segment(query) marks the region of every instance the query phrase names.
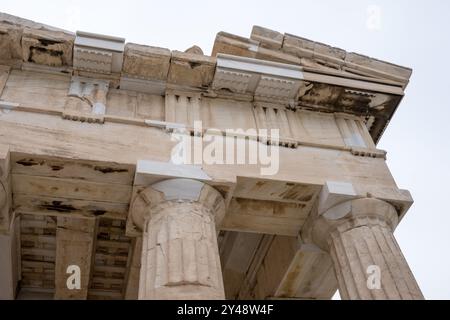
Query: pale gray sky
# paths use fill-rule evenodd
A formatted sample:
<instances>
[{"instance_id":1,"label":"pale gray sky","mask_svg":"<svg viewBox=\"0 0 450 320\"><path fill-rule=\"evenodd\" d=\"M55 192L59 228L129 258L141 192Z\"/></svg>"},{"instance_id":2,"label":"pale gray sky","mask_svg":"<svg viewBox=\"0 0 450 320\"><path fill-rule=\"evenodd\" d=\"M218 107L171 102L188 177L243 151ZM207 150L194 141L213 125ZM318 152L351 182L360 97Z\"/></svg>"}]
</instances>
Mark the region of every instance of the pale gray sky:
<instances>
[{"instance_id":1,"label":"pale gray sky","mask_svg":"<svg viewBox=\"0 0 450 320\"><path fill-rule=\"evenodd\" d=\"M197 43L206 54L210 54L216 33L221 30L248 37L253 25L260 25L282 32L286 32L413 68L414 72L405 98L378 146L388 151L388 164L400 187L410 190L416 202L397 230L396 237L427 299L450 299L450 211L447 207L447 193L450 189L450 136L449 132L450 104L450 63L450 2L438 0L418 1L397 0L393 1L362 0L320 1L266 1L262 0L250 1L239 0L215 1L141 1L137 0L115 1L74 0L65 1L1 0L0 11L72 31L80 30L124 37L130 42L183 50Z\"/></svg>"}]
</instances>

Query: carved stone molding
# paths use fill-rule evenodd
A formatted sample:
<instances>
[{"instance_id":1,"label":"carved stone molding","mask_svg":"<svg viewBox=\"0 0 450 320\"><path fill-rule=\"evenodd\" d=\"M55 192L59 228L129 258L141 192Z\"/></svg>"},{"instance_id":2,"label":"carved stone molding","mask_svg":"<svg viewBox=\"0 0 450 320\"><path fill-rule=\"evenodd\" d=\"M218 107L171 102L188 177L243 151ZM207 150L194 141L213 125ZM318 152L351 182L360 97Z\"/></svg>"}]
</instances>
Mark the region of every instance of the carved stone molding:
<instances>
[{"instance_id":1,"label":"carved stone molding","mask_svg":"<svg viewBox=\"0 0 450 320\"><path fill-rule=\"evenodd\" d=\"M227 89L233 92L243 94L247 93L252 77L252 75L248 73L233 71L226 70L221 68L217 68L215 78L214 76L213 88L218 90Z\"/></svg>"},{"instance_id":2,"label":"carved stone molding","mask_svg":"<svg viewBox=\"0 0 450 320\"><path fill-rule=\"evenodd\" d=\"M296 93L299 86L297 82L291 80L274 77L266 76L261 76L261 78L256 89L255 93L255 97L262 98L266 98L275 100L280 99L292 99Z\"/></svg>"},{"instance_id":3,"label":"carved stone molding","mask_svg":"<svg viewBox=\"0 0 450 320\"><path fill-rule=\"evenodd\" d=\"M76 121L104 123L104 116L106 112L106 101L109 88L109 82L107 81L89 79L75 76L72 79L68 95L68 99L65 106L63 116L64 119L68 119Z\"/></svg>"},{"instance_id":4,"label":"carved stone molding","mask_svg":"<svg viewBox=\"0 0 450 320\"><path fill-rule=\"evenodd\" d=\"M362 148L352 147L351 152L353 155L358 156L365 157L386 159L387 152L383 150L376 149L372 149Z\"/></svg>"},{"instance_id":5,"label":"carved stone molding","mask_svg":"<svg viewBox=\"0 0 450 320\"><path fill-rule=\"evenodd\" d=\"M85 71L104 74L108 74L121 72L122 68L124 47L125 39L114 37L83 32L78 31L74 46L74 58L73 64L75 69Z\"/></svg>"},{"instance_id":6,"label":"carved stone molding","mask_svg":"<svg viewBox=\"0 0 450 320\"><path fill-rule=\"evenodd\" d=\"M288 102L296 97L300 88L303 77L302 68L297 66L260 60L222 54L218 54L217 61L216 73L213 80L212 89L220 91L230 91L234 93L252 95L256 100L283 102Z\"/></svg>"}]
</instances>

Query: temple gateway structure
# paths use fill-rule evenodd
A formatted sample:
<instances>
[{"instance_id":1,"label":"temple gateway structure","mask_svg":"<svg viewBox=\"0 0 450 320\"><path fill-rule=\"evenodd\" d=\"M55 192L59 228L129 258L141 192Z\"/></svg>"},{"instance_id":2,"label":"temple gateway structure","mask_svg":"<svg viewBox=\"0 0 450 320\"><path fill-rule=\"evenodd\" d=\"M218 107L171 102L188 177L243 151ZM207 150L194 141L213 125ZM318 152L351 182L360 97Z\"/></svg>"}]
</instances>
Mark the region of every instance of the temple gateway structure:
<instances>
[{"instance_id":1,"label":"temple gateway structure","mask_svg":"<svg viewBox=\"0 0 450 320\"><path fill-rule=\"evenodd\" d=\"M398 187L386 164L386 152L375 147L401 101L412 70L292 35L255 26L249 38L218 32L210 57L195 45L183 52L125 42L122 38L82 32L74 33L5 14L0 14L0 299L329 299L339 290L342 299L424 299L393 233L413 202L409 192ZM243 159L236 155L245 147Z\"/></svg>"}]
</instances>

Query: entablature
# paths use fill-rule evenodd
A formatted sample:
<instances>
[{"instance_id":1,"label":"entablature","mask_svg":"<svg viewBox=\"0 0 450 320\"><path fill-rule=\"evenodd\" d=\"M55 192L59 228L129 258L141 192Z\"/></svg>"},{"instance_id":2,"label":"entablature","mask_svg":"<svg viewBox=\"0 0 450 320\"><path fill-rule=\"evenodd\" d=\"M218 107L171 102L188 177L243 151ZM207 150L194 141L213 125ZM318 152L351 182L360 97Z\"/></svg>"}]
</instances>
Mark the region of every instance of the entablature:
<instances>
[{"instance_id":1,"label":"entablature","mask_svg":"<svg viewBox=\"0 0 450 320\"><path fill-rule=\"evenodd\" d=\"M254 26L250 39L219 33L211 56L204 55L200 48L193 46L184 52L126 43L125 39L82 32L72 33L0 13L0 184L0 245L6 245L11 255L0 262L4 270L12 275L8 281L8 298L14 297L18 277L22 291L38 291L57 298L96 299L137 297L143 235L133 217L133 209L147 209L134 200L152 185L167 180L190 180L188 184L167 183L159 186L166 196L181 193L191 195L200 184L215 192L216 198L206 192L201 196L215 204L214 198L220 199L219 242L228 298L271 298L330 298L337 288L330 257L317 247L304 241L302 232L311 222L311 213L323 212L344 200L371 198L389 203L401 219L412 204L410 192L398 188L385 162L386 152L377 149L375 145L400 101L411 73L408 69L286 34ZM217 136L268 148L279 168L271 176L262 174L263 163L224 163L200 159L199 163L181 165L173 163L174 133L201 141L196 150L201 150ZM64 281L68 263L75 263L83 269L83 290L74 293L66 289ZM182 201L200 199L195 197L177 198ZM278 130L279 134L261 134L271 130ZM256 151L245 150L245 157Z\"/></svg>"},{"instance_id":2,"label":"entablature","mask_svg":"<svg viewBox=\"0 0 450 320\"><path fill-rule=\"evenodd\" d=\"M179 131L200 137L215 135L230 136L242 139L252 139L260 142L294 149L300 146L306 146L351 152L354 156L385 158L386 152L377 150L368 129L365 119L348 113L328 113L292 108L278 103L259 101L243 101L206 96L202 93L168 89L164 96L126 90L110 88L111 81L59 74L41 74L34 71L24 71L14 70L10 73L5 69L6 79L0 103L1 114L5 117L14 112L40 114L45 114L71 120L100 124L113 123L128 126L155 128L165 132Z\"/></svg>"},{"instance_id":3,"label":"entablature","mask_svg":"<svg viewBox=\"0 0 450 320\"><path fill-rule=\"evenodd\" d=\"M411 70L304 39L255 26L249 39L228 34L222 32L217 35L212 56L204 55L201 50L172 51L161 48L125 43L125 39L83 32L72 33L8 15L3 13L0 18L0 44L2 51L0 62L15 69L85 77L108 81L110 89L131 91L157 95L165 95L174 90L235 101L249 101L275 103L289 109L299 109L327 113L345 113L361 116L376 144L401 100L410 75Z\"/></svg>"}]
</instances>

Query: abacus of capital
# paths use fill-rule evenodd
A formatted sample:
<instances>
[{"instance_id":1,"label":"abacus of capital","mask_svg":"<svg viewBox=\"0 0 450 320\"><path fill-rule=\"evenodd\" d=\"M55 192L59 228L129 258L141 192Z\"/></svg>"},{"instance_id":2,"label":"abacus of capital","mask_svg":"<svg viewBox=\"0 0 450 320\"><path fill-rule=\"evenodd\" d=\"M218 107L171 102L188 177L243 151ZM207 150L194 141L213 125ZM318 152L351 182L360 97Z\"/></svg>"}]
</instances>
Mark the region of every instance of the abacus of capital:
<instances>
[{"instance_id":1,"label":"abacus of capital","mask_svg":"<svg viewBox=\"0 0 450 320\"><path fill-rule=\"evenodd\" d=\"M72 32L6 14L0 13L0 299L309 299L331 299L338 289L343 299L424 299L393 233L413 203L410 192L399 188L386 164L387 152L376 147L404 96L411 74L411 69L256 25L248 38L219 31L210 56L194 45L184 52L126 42L124 38L81 32ZM188 143L186 163L174 162L180 139Z\"/></svg>"}]
</instances>

